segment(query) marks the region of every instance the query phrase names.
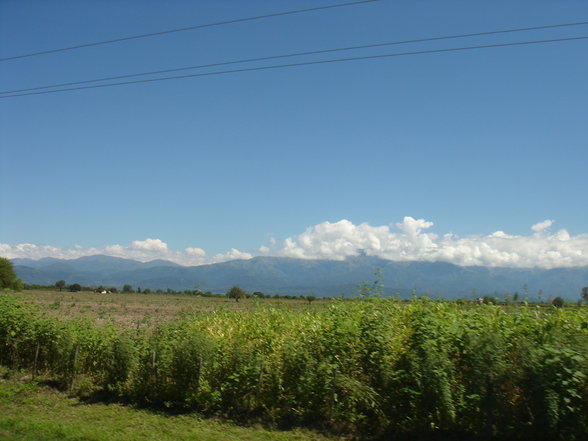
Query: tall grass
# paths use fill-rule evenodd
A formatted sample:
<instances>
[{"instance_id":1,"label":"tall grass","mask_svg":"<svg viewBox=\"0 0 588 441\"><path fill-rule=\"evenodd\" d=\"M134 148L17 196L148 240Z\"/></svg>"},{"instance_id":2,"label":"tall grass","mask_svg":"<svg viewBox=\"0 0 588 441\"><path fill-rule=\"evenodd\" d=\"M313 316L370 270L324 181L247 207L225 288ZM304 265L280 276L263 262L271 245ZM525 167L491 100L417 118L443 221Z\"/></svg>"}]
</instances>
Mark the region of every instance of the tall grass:
<instances>
[{"instance_id":1,"label":"tall grass","mask_svg":"<svg viewBox=\"0 0 588 441\"><path fill-rule=\"evenodd\" d=\"M37 369L60 383L64 388L106 391L124 400L151 406L195 410L208 415L220 415L244 421L256 421L285 427L306 426L366 437L389 436L426 436L433 433L464 434L468 436L574 440L584 439L588 431L588 309L540 309L524 306L507 310L491 305L459 305L450 302L418 300L408 304L379 298L334 302L330 307L318 310L293 311L262 308L247 313L221 311L193 314L150 331L121 329L111 325L97 326L82 320L63 321L39 315L11 296L1 296L0 301L0 363L13 368L31 369L36 360Z\"/></svg>"}]
</instances>

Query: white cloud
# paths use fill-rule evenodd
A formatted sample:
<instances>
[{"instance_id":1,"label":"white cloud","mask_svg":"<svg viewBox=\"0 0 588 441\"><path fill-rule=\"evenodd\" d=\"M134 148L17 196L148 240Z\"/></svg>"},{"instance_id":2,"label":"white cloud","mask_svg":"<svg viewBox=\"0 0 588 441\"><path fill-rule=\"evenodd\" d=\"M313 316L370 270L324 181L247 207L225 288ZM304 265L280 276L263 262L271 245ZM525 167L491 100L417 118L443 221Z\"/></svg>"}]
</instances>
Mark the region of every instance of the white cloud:
<instances>
[{"instance_id":1,"label":"white cloud","mask_svg":"<svg viewBox=\"0 0 588 441\"><path fill-rule=\"evenodd\" d=\"M125 250L125 248L120 245L116 244L118 245L110 245L106 247L105 248L106 253L110 255L115 255L124 254Z\"/></svg>"},{"instance_id":2,"label":"white cloud","mask_svg":"<svg viewBox=\"0 0 588 441\"><path fill-rule=\"evenodd\" d=\"M62 259L73 259L85 256L100 254L136 260L145 262L157 259L169 260L184 265L197 265L239 259L250 259L252 255L233 248L226 253L217 255L209 258L203 249L194 247L188 247L183 251L173 251L169 249L167 244L161 240L148 238L144 240L137 240L126 246L115 244L109 245L103 248L85 248L77 244L68 248L60 248L46 245L24 244L13 245L0 243L0 256L11 258L28 258L36 260L47 257L52 257Z\"/></svg>"},{"instance_id":3,"label":"white cloud","mask_svg":"<svg viewBox=\"0 0 588 441\"><path fill-rule=\"evenodd\" d=\"M111 256L131 259L141 261L148 261L158 259L174 260L174 253L170 252L166 243L158 239L151 239L149 238L142 241L135 240L128 246L124 246L117 244L107 246L102 250L97 250L93 254L103 254Z\"/></svg>"},{"instance_id":4,"label":"white cloud","mask_svg":"<svg viewBox=\"0 0 588 441\"><path fill-rule=\"evenodd\" d=\"M51 257L63 259L73 259L94 254L99 254L100 250L93 248L81 248L78 244L68 248L60 248L47 245L38 245L26 243L16 245L12 245L0 243L0 256L11 258L23 258L40 259L46 257Z\"/></svg>"},{"instance_id":5,"label":"white cloud","mask_svg":"<svg viewBox=\"0 0 588 441\"><path fill-rule=\"evenodd\" d=\"M168 257L168 259L173 261L184 265L195 266L204 264L209 263L209 259L206 253L202 248L194 247L188 247L184 250L184 254L179 252L175 253L174 257Z\"/></svg>"},{"instance_id":6,"label":"white cloud","mask_svg":"<svg viewBox=\"0 0 588 441\"><path fill-rule=\"evenodd\" d=\"M190 247L185 249L186 254L193 256L200 257L202 257L206 255L205 251L203 249L199 248L190 248Z\"/></svg>"},{"instance_id":7,"label":"white cloud","mask_svg":"<svg viewBox=\"0 0 588 441\"><path fill-rule=\"evenodd\" d=\"M167 244L159 239L153 239L149 238L142 241L132 241L131 248L136 250L149 251L161 252L165 253L168 249Z\"/></svg>"},{"instance_id":8,"label":"white cloud","mask_svg":"<svg viewBox=\"0 0 588 441\"><path fill-rule=\"evenodd\" d=\"M531 227L532 230L539 234L553 225L553 221L548 219L543 221L536 224Z\"/></svg>"},{"instance_id":9,"label":"white cloud","mask_svg":"<svg viewBox=\"0 0 588 441\"><path fill-rule=\"evenodd\" d=\"M231 248L229 252L223 254L219 254L215 255L213 259L213 263L222 262L232 260L247 260L253 257L250 253L242 252L235 248Z\"/></svg>"},{"instance_id":10,"label":"white cloud","mask_svg":"<svg viewBox=\"0 0 588 441\"><path fill-rule=\"evenodd\" d=\"M547 229L553 225L552 219L539 222L530 228L536 233L528 236L510 235L502 231L497 231L487 236L470 236L462 238L451 233L447 233L440 238L435 234L425 231L434 226L432 222L405 216L402 222L394 224L398 231L393 231L390 226L372 226L366 223L355 225L346 219L334 223L326 222L310 227L296 237L288 237L279 253L283 256L313 259L327 259L342 260L349 256L357 256L362 252L369 255L397 261L443 261L465 266L470 265L550 268L588 265L588 234L572 236L565 230L560 230L554 234L548 234Z\"/></svg>"},{"instance_id":11,"label":"white cloud","mask_svg":"<svg viewBox=\"0 0 588 441\"><path fill-rule=\"evenodd\" d=\"M500 230L488 235L474 235L462 237L452 233L447 233L440 236L429 231L433 226L433 222L407 216L401 222L388 225L374 226L364 223L357 225L345 219L335 222L325 222L309 227L299 235L286 238L281 249L276 250L276 255L309 259L325 259L342 260L349 256L356 256L362 253L396 261L443 261L465 266L470 265L520 267L539 267L546 268L580 266L588 266L588 234L571 235L564 228L552 234L548 229L553 226L553 220L545 220L532 226L529 235L512 235ZM181 251L171 250L166 243L159 239L135 240L128 245L113 244L102 248L85 248L79 245L63 248L25 243L14 245L0 243L0 256L11 258L26 258L39 259L45 257L72 259L90 255L101 254L143 261L163 259L186 265L197 265L252 258L251 254L232 247L228 252L209 256L202 248L188 247ZM258 251L262 254L274 254L274 242L270 239L271 247L261 246Z\"/></svg>"}]
</instances>

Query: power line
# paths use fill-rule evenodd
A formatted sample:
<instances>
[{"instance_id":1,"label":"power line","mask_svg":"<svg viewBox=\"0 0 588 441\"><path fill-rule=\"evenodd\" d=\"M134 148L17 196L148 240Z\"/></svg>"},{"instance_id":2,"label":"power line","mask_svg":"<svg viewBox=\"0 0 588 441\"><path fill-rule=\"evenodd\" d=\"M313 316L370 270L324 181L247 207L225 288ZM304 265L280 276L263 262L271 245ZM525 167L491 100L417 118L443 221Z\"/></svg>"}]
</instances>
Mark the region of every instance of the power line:
<instances>
[{"instance_id":1,"label":"power line","mask_svg":"<svg viewBox=\"0 0 588 441\"><path fill-rule=\"evenodd\" d=\"M583 22L578 22L519 28L462 34L415 39L362 45L311 51L300 52L271 56L251 58L221 62L199 65L130 74L106 77L95 79L61 83L14 90L1 91L0 94L9 94L44 89L77 85L103 81L108 81L135 77L190 70L253 62L266 61L274 59L329 53L336 52L380 47L434 41L490 35L548 29L583 25L587 25L588 21Z\"/></svg>"},{"instance_id":2,"label":"power line","mask_svg":"<svg viewBox=\"0 0 588 441\"><path fill-rule=\"evenodd\" d=\"M55 93L78 90L109 87L152 82L208 76L255 71L294 67L342 62L375 59L413 55L429 54L490 48L506 47L567 41L581 40L588 39L588 35L586 36L541 40L526 41L522 42L499 43L487 45L470 46L453 48L424 50L418 51L396 53L353 57L314 61L302 62L287 64L254 67L220 71L165 77L121 82L105 84L75 87L62 89L23 93L0 96L0 99L32 95L37 95Z\"/></svg>"},{"instance_id":3,"label":"power line","mask_svg":"<svg viewBox=\"0 0 588 441\"><path fill-rule=\"evenodd\" d=\"M274 13L250 17L240 18L211 23L173 29L150 33L124 37L96 42L82 44L66 47L35 52L26 54L2 58L0 58L0 62L5 61L30 57L47 54L72 50L132 40L174 33L199 29L236 23L263 19L295 14L304 13L334 8L364 4L378 1L380 0L363 0L331 5L295 10Z\"/></svg>"}]
</instances>

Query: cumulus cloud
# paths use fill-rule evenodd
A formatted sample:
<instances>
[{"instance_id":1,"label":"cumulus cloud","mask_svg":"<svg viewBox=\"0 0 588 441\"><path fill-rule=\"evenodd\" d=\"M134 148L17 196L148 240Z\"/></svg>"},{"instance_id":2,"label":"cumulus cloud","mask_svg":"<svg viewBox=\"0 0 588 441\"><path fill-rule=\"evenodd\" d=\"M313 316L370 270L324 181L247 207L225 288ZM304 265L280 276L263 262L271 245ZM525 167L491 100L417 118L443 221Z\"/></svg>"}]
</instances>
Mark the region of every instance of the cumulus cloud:
<instances>
[{"instance_id":1,"label":"cumulus cloud","mask_svg":"<svg viewBox=\"0 0 588 441\"><path fill-rule=\"evenodd\" d=\"M253 257L250 253L242 252L235 248L231 248L229 252L223 254L219 254L215 255L213 259L213 263L221 262L225 261L234 260L247 260Z\"/></svg>"},{"instance_id":2,"label":"cumulus cloud","mask_svg":"<svg viewBox=\"0 0 588 441\"><path fill-rule=\"evenodd\" d=\"M158 239L147 238L147 239L141 241L137 240L126 246L116 244L106 246L103 250L99 250L91 254L103 254L111 256L131 259L141 261L148 261L158 259L163 259L176 261L177 253L170 252L166 243Z\"/></svg>"},{"instance_id":3,"label":"cumulus cloud","mask_svg":"<svg viewBox=\"0 0 588 441\"><path fill-rule=\"evenodd\" d=\"M465 266L472 265L518 267L539 267L546 268L580 266L588 266L588 234L573 236L563 229L553 234L546 232L553 224L553 220L545 220L530 227L534 233L527 236L510 235L502 231L498 231L486 236L470 236L461 238L451 233L446 234L441 237L427 231L433 226L433 222L407 216L400 222L395 224L396 230L387 225L383 226L372 226L366 223L355 225L346 219L334 223L326 222L310 227L296 237L288 237L279 253L283 256L312 259L325 259L342 260L349 256L356 256L361 253L396 261L443 261Z\"/></svg>"},{"instance_id":4,"label":"cumulus cloud","mask_svg":"<svg viewBox=\"0 0 588 441\"><path fill-rule=\"evenodd\" d=\"M24 244L13 245L0 243L0 255L11 259L18 258L28 258L36 260L47 257L62 259L74 259L86 256L101 254L116 257L131 259L145 262L157 259L167 260L184 265L199 265L237 259L250 259L252 255L233 248L226 253L209 257L203 249L195 247L188 247L183 251L176 251L170 250L167 244L159 239L146 238L148 239L132 241L130 245L125 246L118 244L109 245L103 248L85 248L79 245L63 248L46 245Z\"/></svg>"},{"instance_id":5,"label":"cumulus cloud","mask_svg":"<svg viewBox=\"0 0 588 441\"><path fill-rule=\"evenodd\" d=\"M39 245L26 243L14 245L0 243L0 256L8 258L26 258L35 259L35 260L47 257L52 257L62 259L73 259L89 255L100 254L100 250L95 248L84 248L78 245L66 248L55 247L48 245Z\"/></svg>"},{"instance_id":6,"label":"cumulus cloud","mask_svg":"<svg viewBox=\"0 0 588 441\"><path fill-rule=\"evenodd\" d=\"M551 220L545 220L536 224L531 227L532 230L539 234L546 230L553 225L553 221Z\"/></svg>"},{"instance_id":7,"label":"cumulus cloud","mask_svg":"<svg viewBox=\"0 0 588 441\"><path fill-rule=\"evenodd\" d=\"M143 241L132 241L131 248L136 250L147 251L161 252L165 253L168 249L167 244L159 239L154 239L148 238Z\"/></svg>"},{"instance_id":8,"label":"cumulus cloud","mask_svg":"<svg viewBox=\"0 0 588 441\"><path fill-rule=\"evenodd\" d=\"M190 247L185 249L186 254L187 254L191 256L202 257L206 255L205 251L203 249L199 248L190 248Z\"/></svg>"},{"instance_id":9,"label":"cumulus cloud","mask_svg":"<svg viewBox=\"0 0 588 441\"><path fill-rule=\"evenodd\" d=\"M408 216L400 222L388 225L375 226L364 223L357 225L345 219L335 222L325 222L309 227L299 235L286 238L280 249L271 237L269 246L261 246L258 253L308 259L323 259L342 260L348 257L363 254L395 261L442 261L464 266L475 265L488 266L553 268L558 267L588 266L588 234L571 235L564 228L552 233L548 230L555 224L552 220L545 220L532 225L528 235L513 235L503 231L496 231L488 235L474 235L462 237L449 232L440 236L431 232L433 222ZM127 245L114 244L101 248L85 248L79 245L63 248L25 243L16 245L0 244L0 256L11 258L26 258L39 259L45 257L72 259L90 255L101 254L143 261L163 259L186 265L199 265L239 259L252 259L252 254L232 248L227 252L209 256L202 248L188 247L180 251L171 250L161 239L148 238L144 240L136 240Z\"/></svg>"}]
</instances>

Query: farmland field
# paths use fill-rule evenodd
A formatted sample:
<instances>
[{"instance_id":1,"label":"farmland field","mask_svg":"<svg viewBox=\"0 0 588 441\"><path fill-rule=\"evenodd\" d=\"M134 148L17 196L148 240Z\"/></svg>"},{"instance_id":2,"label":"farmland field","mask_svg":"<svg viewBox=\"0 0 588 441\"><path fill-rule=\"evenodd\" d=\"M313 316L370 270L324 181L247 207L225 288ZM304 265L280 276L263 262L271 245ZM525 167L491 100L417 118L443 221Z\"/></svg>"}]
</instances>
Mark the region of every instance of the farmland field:
<instances>
[{"instance_id":1,"label":"farmland field","mask_svg":"<svg viewBox=\"0 0 588 441\"><path fill-rule=\"evenodd\" d=\"M288 300L234 300L161 295L28 292L23 294L0 295L0 364L49 381L75 396L98 396L155 409L226 418L244 423L284 428L303 427L360 438L464 436L470 439L486 438L583 440L588 432L588 307L561 308L514 305L507 307L415 299L409 303L369 296L351 301L336 300L308 302Z\"/></svg>"},{"instance_id":2,"label":"farmland field","mask_svg":"<svg viewBox=\"0 0 588 441\"><path fill-rule=\"evenodd\" d=\"M195 312L230 311L252 311L264 306L270 306L277 309L304 310L309 308L320 308L330 301L317 299L310 305L306 301L295 299L242 299L238 302L232 299L215 297L203 297L190 295L123 293L104 294L91 292L69 292L30 290L18 295L26 304L35 305L40 311L57 317L70 318L88 317L98 323L110 322L125 328L135 328L152 327L178 318L182 315Z\"/></svg>"}]
</instances>

